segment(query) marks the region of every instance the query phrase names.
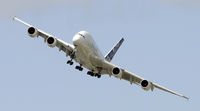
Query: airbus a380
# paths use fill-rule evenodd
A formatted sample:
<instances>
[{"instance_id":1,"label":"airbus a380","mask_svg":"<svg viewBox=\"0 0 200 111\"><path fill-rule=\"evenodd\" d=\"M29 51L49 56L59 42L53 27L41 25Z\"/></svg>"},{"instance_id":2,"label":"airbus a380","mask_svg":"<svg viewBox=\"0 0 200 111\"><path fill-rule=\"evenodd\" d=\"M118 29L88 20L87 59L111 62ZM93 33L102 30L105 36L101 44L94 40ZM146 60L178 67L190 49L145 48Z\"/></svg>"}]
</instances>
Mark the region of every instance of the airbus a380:
<instances>
[{"instance_id":1,"label":"airbus a380","mask_svg":"<svg viewBox=\"0 0 200 111\"><path fill-rule=\"evenodd\" d=\"M68 63L66 64L73 65L73 60L80 64L80 65L75 67L77 70L82 71L83 67L89 70L87 74L91 76L100 78L103 75L107 74L110 76L114 76L114 77L128 81L132 84L133 83L139 85L143 89L146 91L152 90L150 91L153 91L155 87L162 90L173 94L184 98L188 100L189 98L181 94L175 92L159 85L143 78L120 67L111 63L110 63L119 48L123 42L124 40L123 38L118 42L106 56L103 56L92 37L89 33L85 31L81 31L76 34L73 38L73 45L66 42L41 30L23 21L16 17L13 18L13 19L22 23L27 26L28 26L28 30L27 31L29 36L33 38L41 36L40 37L44 38L44 40L48 45L50 48L56 47L61 51L65 52L67 57L68 56L72 59L66 62Z\"/></svg>"}]
</instances>

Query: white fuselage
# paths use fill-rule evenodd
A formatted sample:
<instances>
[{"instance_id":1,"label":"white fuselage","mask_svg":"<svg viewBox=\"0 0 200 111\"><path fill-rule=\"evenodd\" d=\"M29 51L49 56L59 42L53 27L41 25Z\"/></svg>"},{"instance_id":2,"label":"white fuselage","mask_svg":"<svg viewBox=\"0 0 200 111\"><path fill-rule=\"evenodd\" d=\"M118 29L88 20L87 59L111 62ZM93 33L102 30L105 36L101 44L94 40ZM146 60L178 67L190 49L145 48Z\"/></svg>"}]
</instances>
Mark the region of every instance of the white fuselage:
<instances>
[{"instance_id":1,"label":"white fuselage","mask_svg":"<svg viewBox=\"0 0 200 111\"><path fill-rule=\"evenodd\" d=\"M95 61L96 59L100 60L98 59L103 60L105 60L104 57L100 51L92 37L88 32L84 31L81 31L77 33L73 38L73 44L75 47L75 61L76 61L84 67L92 71L96 72L98 71L96 65L95 67L96 63Z\"/></svg>"}]
</instances>

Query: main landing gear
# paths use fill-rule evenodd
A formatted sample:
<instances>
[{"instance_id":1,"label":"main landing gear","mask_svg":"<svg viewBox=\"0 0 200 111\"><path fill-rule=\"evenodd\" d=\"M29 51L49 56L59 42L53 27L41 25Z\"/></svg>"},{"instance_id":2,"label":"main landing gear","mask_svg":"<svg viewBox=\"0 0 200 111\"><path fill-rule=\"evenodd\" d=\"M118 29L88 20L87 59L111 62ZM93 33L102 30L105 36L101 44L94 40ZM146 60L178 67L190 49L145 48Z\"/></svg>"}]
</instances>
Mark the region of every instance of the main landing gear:
<instances>
[{"instance_id":1,"label":"main landing gear","mask_svg":"<svg viewBox=\"0 0 200 111\"><path fill-rule=\"evenodd\" d=\"M74 68L80 71L83 71L82 65L80 63L80 66L77 66Z\"/></svg>"},{"instance_id":2,"label":"main landing gear","mask_svg":"<svg viewBox=\"0 0 200 111\"><path fill-rule=\"evenodd\" d=\"M73 65L73 61L72 61L75 57L75 51L72 51L69 55L71 59L72 60L68 60L67 63L67 64L72 65Z\"/></svg>"},{"instance_id":3,"label":"main landing gear","mask_svg":"<svg viewBox=\"0 0 200 111\"><path fill-rule=\"evenodd\" d=\"M93 73L92 71L88 71L87 74L93 77L101 78L101 75L97 73Z\"/></svg>"},{"instance_id":4,"label":"main landing gear","mask_svg":"<svg viewBox=\"0 0 200 111\"><path fill-rule=\"evenodd\" d=\"M69 61L68 59L67 64L72 65L73 65L72 59L70 60Z\"/></svg>"}]
</instances>

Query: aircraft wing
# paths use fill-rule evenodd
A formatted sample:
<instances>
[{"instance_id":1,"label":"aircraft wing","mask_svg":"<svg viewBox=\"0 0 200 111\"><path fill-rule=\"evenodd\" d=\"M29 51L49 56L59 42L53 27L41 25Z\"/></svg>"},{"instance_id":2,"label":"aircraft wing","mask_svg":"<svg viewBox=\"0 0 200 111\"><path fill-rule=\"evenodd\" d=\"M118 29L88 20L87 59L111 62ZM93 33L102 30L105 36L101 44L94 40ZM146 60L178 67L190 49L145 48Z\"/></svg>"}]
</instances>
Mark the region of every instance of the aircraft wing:
<instances>
[{"instance_id":1,"label":"aircraft wing","mask_svg":"<svg viewBox=\"0 0 200 111\"><path fill-rule=\"evenodd\" d=\"M71 56L74 50L74 46L68 43L64 42L64 41L53 36L35 27L23 21L16 17L15 17L12 19L22 23L30 28L30 27L34 27L37 31L38 33L37 34L37 38L39 36L43 38L44 38L45 43L48 37L54 37L56 40L57 41L55 46L59 48L59 51L61 51L61 50L65 52L67 57L68 55Z\"/></svg>"},{"instance_id":2,"label":"aircraft wing","mask_svg":"<svg viewBox=\"0 0 200 111\"><path fill-rule=\"evenodd\" d=\"M110 76L112 75L116 77L117 78L122 79L128 81L132 84L132 83L136 84L140 86L145 90L147 91L151 89L152 92L155 89L153 88L157 88L159 89L170 93L184 98L188 100L189 100L189 98L181 94L175 92L164 87L152 82L145 79L139 76L124 69L118 67L106 61L100 61L103 62L103 66L102 66L105 71L106 69L105 73L109 74ZM115 68L118 68L120 72L119 73L117 72L119 74L113 74L116 72L113 72Z\"/></svg>"}]
</instances>

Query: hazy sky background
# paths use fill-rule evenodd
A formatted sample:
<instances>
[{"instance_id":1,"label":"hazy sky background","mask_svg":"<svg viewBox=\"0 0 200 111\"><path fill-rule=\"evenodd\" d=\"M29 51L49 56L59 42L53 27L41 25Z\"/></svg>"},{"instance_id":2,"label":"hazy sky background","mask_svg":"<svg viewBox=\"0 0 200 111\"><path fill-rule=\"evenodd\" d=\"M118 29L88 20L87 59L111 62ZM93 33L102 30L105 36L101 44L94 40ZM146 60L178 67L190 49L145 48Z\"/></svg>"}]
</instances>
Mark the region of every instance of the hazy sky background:
<instances>
[{"instance_id":1,"label":"hazy sky background","mask_svg":"<svg viewBox=\"0 0 200 111\"><path fill-rule=\"evenodd\" d=\"M1 52L0 61L0 111L64 111L68 110L79 111L99 111L108 110L119 111L123 110L148 111L179 111L200 110L199 106L200 92L199 82L200 74L200 30L200 4L199 0L108 0L103 0L99 1L95 0L60 0L56 1L46 0L41 1L37 0L7 0L0 3L0 23L1 39L0 48ZM59 52L57 48L50 48L44 43L42 38L34 39L27 36L27 27L11 19L14 15L41 29L60 38L67 42L72 43L72 39L75 34L81 30L85 30L91 33L103 54L106 54L121 37L125 37L125 41L112 62L113 63L152 81L175 91L183 94L191 98L190 101L156 89L152 92L148 92L144 91L138 86L122 80L107 76L103 76L99 79L88 76L86 68L82 73L74 69L77 64L70 66L65 63L68 59L63 52Z\"/></svg>"}]
</instances>

